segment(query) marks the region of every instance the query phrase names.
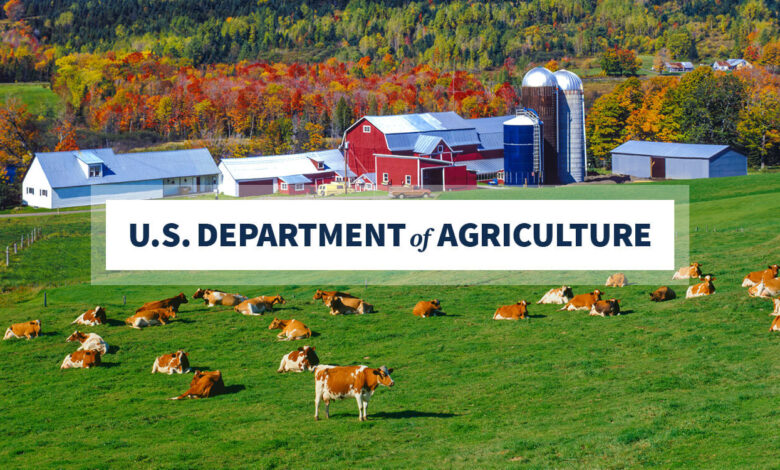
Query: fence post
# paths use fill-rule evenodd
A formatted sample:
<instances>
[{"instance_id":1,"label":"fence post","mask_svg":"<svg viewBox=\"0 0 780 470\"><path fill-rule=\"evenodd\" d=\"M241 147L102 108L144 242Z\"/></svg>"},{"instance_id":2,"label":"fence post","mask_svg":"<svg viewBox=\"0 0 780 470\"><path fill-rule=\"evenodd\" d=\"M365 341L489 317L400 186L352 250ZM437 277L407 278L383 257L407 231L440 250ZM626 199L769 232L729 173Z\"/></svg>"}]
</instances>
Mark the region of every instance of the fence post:
<instances>
[{"instance_id":1,"label":"fence post","mask_svg":"<svg viewBox=\"0 0 780 470\"><path fill-rule=\"evenodd\" d=\"M14 254L17 254L17 244L15 241L13 245L14 247Z\"/></svg>"},{"instance_id":2,"label":"fence post","mask_svg":"<svg viewBox=\"0 0 780 470\"><path fill-rule=\"evenodd\" d=\"M126 295L123 295L123 305L126 305Z\"/></svg>"},{"instance_id":3,"label":"fence post","mask_svg":"<svg viewBox=\"0 0 780 470\"><path fill-rule=\"evenodd\" d=\"M10 262L9 253L9 248L7 245L6 250L6 266L9 266Z\"/></svg>"},{"instance_id":4,"label":"fence post","mask_svg":"<svg viewBox=\"0 0 780 470\"><path fill-rule=\"evenodd\" d=\"M47 307L47 294L45 290L44 293L44 307Z\"/></svg>"}]
</instances>

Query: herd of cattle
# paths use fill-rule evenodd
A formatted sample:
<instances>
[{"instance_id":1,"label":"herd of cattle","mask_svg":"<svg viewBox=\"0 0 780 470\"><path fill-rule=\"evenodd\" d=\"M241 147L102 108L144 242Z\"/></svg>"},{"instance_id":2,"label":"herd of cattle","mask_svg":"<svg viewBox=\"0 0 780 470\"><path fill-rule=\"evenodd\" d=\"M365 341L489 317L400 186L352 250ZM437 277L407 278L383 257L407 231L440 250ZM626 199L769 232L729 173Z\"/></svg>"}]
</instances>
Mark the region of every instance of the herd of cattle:
<instances>
[{"instance_id":1,"label":"herd of cattle","mask_svg":"<svg viewBox=\"0 0 780 470\"><path fill-rule=\"evenodd\" d=\"M369 400L379 385L393 386L392 370L386 367L372 368L365 366L341 366L320 364L314 347L306 345L283 355L277 373L313 371L315 380L315 419L319 418L320 403L324 401L326 417L330 401L351 397L356 398L361 422L366 419L366 411ZM548 291L536 304L562 304L561 310L577 310L588 311L590 315L606 317L620 314L620 299L613 298L602 300L603 291L597 289L590 293L574 295L571 286L562 286ZM275 305L287 303L281 295L250 298L238 294L209 289L198 289L192 298L203 300L208 307L227 306L244 315L262 315L273 310ZM65 341L81 343L78 349L64 358L60 369L77 368L91 368L101 364L101 356L109 353L109 345L97 333L86 333L76 330ZM778 275L780 265L774 264L763 270L752 272L745 276L742 284L751 296L773 300L775 317L769 331L780 331L780 282ZM165 325L175 318L180 306L188 302L186 295L181 293L174 297L144 304L124 321L128 326L138 329L151 326ZM322 301L332 315L373 313L374 306L346 292L316 290L313 299ZM188 390L173 399L206 398L226 392L221 372L216 371L196 371ZM715 294L714 276L702 274L700 262L677 270L672 279L698 279L702 281L687 288L686 299ZM155 358L151 373L180 374L191 372L188 353L181 350ZM269 326L270 330L282 330L277 336L280 341L300 340L312 337L312 331L300 320L274 318ZM3 339L38 337L42 331L40 319L11 325L6 331ZM515 304L498 307L493 316L493 320L519 320L528 318L527 301L521 300ZM413 315L424 318L445 315L439 299L417 302L412 311ZM106 310L99 306L80 315L71 324L94 326L107 324ZM650 293L651 300L658 302L676 298L674 291L666 285ZM627 285L626 275L620 273L610 275L606 282L606 287L622 287Z\"/></svg>"}]
</instances>

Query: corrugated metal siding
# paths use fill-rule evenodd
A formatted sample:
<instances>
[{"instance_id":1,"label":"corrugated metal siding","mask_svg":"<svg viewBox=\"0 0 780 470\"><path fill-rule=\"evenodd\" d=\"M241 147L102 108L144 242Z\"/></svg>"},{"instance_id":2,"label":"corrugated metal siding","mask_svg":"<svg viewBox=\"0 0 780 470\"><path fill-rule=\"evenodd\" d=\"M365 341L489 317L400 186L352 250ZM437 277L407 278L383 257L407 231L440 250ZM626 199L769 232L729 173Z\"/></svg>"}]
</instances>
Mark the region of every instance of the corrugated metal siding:
<instances>
[{"instance_id":1,"label":"corrugated metal siding","mask_svg":"<svg viewBox=\"0 0 780 470\"><path fill-rule=\"evenodd\" d=\"M710 161L709 177L743 176L747 174L747 159L744 155L732 150Z\"/></svg>"},{"instance_id":2,"label":"corrugated metal siding","mask_svg":"<svg viewBox=\"0 0 780 470\"><path fill-rule=\"evenodd\" d=\"M616 153L612 153L612 172L616 174L627 175L642 178L650 178L650 157L631 155L627 155Z\"/></svg>"},{"instance_id":3,"label":"corrugated metal siding","mask_svg":"<svg viewBox=\"0 0 780 470\"><path fill-rule=\"evenodd\" d=\"M665 158L666 166L666 179L690 179L707 178L709 175L709 160L705 159L677 158Z\"/></svg>"},{"instance_id":4,"label":"corrugated metal siding","mask_svg":"<svg viewBox=\"0 0 780 470\"><path fill-rule=\"evenodd\" d=\"M611 151L614 153L649 156L658 157L691 158L697 159L714 157L720 153L726 151L729 147L725 145L685 144L679 143L655 142L647 141L627 141Z\"/></svg>"},{"instance_id":5,"label":"corrugated metal siding","mask_svg":"<svg viewBox=\"0 0 780 470\"><path fill-rule=\"evenodd\" d=\"M123 199L142 200L159 198L163 197L163 191L162 180L149 180L120 183L60 188L54 188L52 196L52 208L60 208L103 204L110 199Z\"/></svg>"}]
</instances>

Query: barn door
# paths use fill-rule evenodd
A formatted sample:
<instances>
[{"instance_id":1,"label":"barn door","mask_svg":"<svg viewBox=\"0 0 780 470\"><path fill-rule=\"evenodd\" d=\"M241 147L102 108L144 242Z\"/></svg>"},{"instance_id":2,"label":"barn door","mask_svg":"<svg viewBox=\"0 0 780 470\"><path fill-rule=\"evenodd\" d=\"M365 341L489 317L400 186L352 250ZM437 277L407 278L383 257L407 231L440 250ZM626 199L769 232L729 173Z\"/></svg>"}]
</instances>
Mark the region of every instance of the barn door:
<instances>
[{"instance_id":1,"label":"barn door","mask_svg":"<svg viewBox=\"0 0 780 470\"><path fill-rule=\"evenodd\" d=\"M651 178L665 178L665 158L651 158Z\"/></svg>"}]
</instances>

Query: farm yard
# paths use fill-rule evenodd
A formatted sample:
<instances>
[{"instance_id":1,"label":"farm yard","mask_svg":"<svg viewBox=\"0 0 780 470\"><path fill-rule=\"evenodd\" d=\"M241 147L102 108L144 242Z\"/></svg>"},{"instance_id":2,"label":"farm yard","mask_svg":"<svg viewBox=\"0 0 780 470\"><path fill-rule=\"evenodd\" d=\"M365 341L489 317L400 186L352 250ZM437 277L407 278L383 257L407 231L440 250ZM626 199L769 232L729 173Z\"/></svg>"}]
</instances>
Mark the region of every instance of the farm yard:
<instances>
[{"instance_id":1,"label":"farm yard","mask_svg":"<svg viewBox=\"0 0 780 470\"><path fill-rule=\"evenodd\" d=\"M769 431L780 425L776 409L780 368L774 360L780 350L780 336L768 332L772 302L749 297L740 285L744 275L780 260L780 220L776 201L780 172L743 177L672 182L690 187L691 253L691 258L716 277L716 295L686 300L684 286L673 286L678 298L664 303L651 303L647 294L659 286L573 286L576 295L598 288L621 300L622 316L603 318L534 303L552 286L308 286L106 286L89 285L90 214L0 219L0 243L34 227L44 227L44 238L0 268L0 326L40 318L43 334L36 339L3 341L0 460L4 467L112 468L121 467L178 468L328 468L348 462L354 467L431 468L579 467L583 468L666 467L769 467L777 463L772 451L779 439ZM280 357L303 344L315 346L321 363L393 368L394 388L379 387L368 405L368 422L359 423L354 399L330 403L331 418L314 422L314 380L310 372L277 374ZM79 314L98 305L106 307L109 325L77 328L101 335L112 348L95 370L59 370L60 363L77 347L64 341L77 327L70 324ZM150 374L155 357L184 349L194 370L221 370L228 393L204 400L168 401L186 390L193 375ZM282 294L287 301L271 314L253 317L236 314L231 307L208 308L191 296L198 287L210 287L251 296ZM136 331L123 323L144 302L171 297L181 292L190 298L170 324ZM327 307L311 298L316 287L347 291L372 303L378 312L364 315L329 316ZM268 327L274 317L301 320L315 333L311 339L280 343ZM497 306L528 300L531 319L515 322L490 320ZM440 299L445 316L421 319L410 313L418 300ZM512 198L518 191L481 191L442 194L446 198Z\"/></svg>"}]
</instances>

